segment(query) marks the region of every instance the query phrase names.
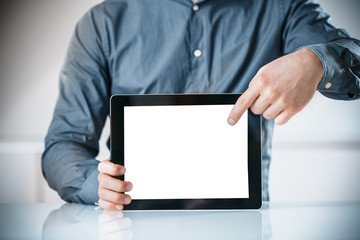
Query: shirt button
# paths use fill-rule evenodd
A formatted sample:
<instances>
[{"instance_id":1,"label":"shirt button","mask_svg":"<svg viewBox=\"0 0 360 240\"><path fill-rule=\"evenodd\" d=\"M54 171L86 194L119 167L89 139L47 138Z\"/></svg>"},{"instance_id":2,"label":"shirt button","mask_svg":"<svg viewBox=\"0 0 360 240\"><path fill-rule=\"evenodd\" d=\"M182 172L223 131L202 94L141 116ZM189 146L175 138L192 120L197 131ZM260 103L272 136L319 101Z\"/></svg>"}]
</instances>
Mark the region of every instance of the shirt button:
<instances>
[{"instance_id":1,"label":"shirt button","mask_svg":"<svg viewBox=\"0 0 360 240\"><path fill-rule=\"evenodd\" d=\"M194 51L194 56L196 57L200 57L202 54L201 50L198 49Z\"/></svg>"},{"instance_id":2,"label":"shirt button","mask_svg":"<svg viewBox=\"0 0 360 240\"><path fill-rule=\"evenodd\" d=\"M193 11L198 11L199 10L199 6L195 4L194 6L193 4L193 8L192 6Z\"/></svg>"},{"instance_id":3,"label":"shirt button","mask_svg":"<svg viewBox=\"0 0 360 240\"><path fill-rule=\"evenodd\" d=\"M329 82L325 84L325 88L328 89L333 85Z\"/></svg>"}]
</instances>

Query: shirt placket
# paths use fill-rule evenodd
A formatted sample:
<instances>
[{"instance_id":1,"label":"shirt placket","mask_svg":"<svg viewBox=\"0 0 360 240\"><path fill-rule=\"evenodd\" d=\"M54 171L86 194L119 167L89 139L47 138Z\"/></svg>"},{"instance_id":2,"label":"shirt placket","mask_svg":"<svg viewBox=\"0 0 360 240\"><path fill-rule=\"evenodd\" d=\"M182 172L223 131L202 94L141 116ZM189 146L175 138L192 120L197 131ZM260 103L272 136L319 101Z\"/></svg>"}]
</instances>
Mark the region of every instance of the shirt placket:
<instances>
[{"instance_id":1,"label":"shirt placket","mask_svg":"<svg viewBox=\"0 0 360 240\"><path fill-rule=\"evenodd\" d=\"M192 4L191 7L191 13L190 26L189 24L190 30L190 50L189 48L191 59L191 86L190 91L195 92L201 92L203 88L202 86L203 84L201 75L203 75L203 69L206 65L205 58L206 54L203 34L204 34L204 26L201 15L201 8L202 6L200 1Z\"/></svg>"}]
</instances>

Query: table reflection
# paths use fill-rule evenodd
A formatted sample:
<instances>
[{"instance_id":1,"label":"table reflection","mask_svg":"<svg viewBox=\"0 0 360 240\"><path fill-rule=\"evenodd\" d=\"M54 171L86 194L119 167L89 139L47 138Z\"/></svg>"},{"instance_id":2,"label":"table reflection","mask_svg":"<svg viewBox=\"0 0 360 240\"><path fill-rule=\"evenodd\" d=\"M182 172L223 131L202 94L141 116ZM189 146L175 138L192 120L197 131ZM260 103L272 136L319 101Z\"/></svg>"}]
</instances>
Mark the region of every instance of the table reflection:
<instances>
[{"instance_id":1,"label":"table reflection","mask_svg":"<svg viewBox=\"0 0 360 240\"><path fill-rule=\"evenodd\" d=\"M42 239L75 239L79 240L84 239L98 239L98 219L101 212L97 207L78 204L70 204L68 203L61 206L60 208L53 211L49 214L46 220L43 225L42 235Z\"/></svg>"},{"instance_id":2,"label":"table reflection","mask_svg":"<svg viewBox=\"0 0 360 240\"><path fill-rule=\"evenodd\" d=\"M58 205L50 204L0 204L0 239L74 239L78 240L85 239L265 239L290 239L294 240L313 239L343 239L356 240L360 239L360 202L316 203L279 203L273 202L263 204L261 212L257 211L150 211L136 212L132 211L116 212L108 212L92 206L73 204Z\"/></svg>"},{"instance_id":3,"label":"table reflection","mask_svg":"<svg viewBox=\"0 0 360 240\"><path fill-rule=\"evenodd\" d=\"M124 216L123 212L119 212L109 211L104 210L99 216L98 221L99 225L98 229L99 233L99 239L103 240L108 239L119 239L123 240L132 239L134 235L132 229L131 231L132 221L129 217L124 217Z\"/></svg>"},{"instance_id":4,"label":"table reflection","mask_svg":"<svg viewBox=\"0 0 360 240\"><path fill-rule=\"evenodd\" d=\"M259 211L126 211L120 212L104 211L93 206L87 206L75 204L66 204L50 213L43 226L43 239L99 239L103 240L112 239L216 239L262 239L262 213Z\"/></svg>"}]
</instances>

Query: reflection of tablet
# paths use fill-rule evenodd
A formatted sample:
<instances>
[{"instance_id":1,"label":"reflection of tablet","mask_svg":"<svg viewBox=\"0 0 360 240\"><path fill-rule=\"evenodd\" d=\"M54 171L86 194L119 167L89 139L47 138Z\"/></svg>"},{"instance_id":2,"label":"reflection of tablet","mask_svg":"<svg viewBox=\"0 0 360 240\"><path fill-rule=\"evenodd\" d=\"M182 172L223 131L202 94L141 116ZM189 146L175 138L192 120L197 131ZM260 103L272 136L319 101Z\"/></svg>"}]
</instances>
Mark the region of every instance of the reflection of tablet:
<instances>
[{"instance_id":1,"label":"reflection of tablet","mask_svg":"<svg viewBox=\"0 0 360 240\"><path fill-rule=\"evenodd\" d=\"M198 95L114 95L111 99L111 158L114 163L124 165L128 171L122 179L133 183L133 190L129 193L134 201L124 209L244 209L259 208L261 204L261 158L260 135L260 118L249 111L245 113L237 124L232 127L227 124L227 117L240 94L202 94Z\"/></svg>"}]
</instances>

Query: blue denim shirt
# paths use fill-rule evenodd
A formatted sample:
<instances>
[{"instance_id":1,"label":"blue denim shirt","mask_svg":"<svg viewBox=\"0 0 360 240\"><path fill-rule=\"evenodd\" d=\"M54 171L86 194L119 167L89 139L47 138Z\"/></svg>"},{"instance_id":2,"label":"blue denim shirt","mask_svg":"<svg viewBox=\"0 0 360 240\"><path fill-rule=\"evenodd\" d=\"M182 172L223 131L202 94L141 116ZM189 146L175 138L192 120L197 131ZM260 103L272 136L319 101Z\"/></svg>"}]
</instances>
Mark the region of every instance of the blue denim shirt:
<instances>
[{"instance_id":1,"label":"blue denim shirt","mask_svg":"<svg viewBox=\"0 0 360 240\"><path fill-rule=\"evenodd\" d=\"M97 188L98 162L95 158L99 150L98 142L106 119L109 114L109 99L112 94L216 93L240 93L245 91L250 81L260 67L283 55L304 47L310 48L319 56L324 68L324 75L317 89L327 97L346 100L359 98L360 74L360 44L358 40L351 39L345 31L334 27L328 22L329 16L314 2L303 0L254 0L250 1L230 0L201 0L197 2L198 10L190 0L107 0L93 8L82 17L77 25L70 44L66 59L60 74L60 91L53 118L45 140L46 149L42 159L43 172L49 184L66 201L92 204L98 200ZM262 147L263 199L268 200L268 178L273 128L273 121L263 120ZM324 88L328 82L332 83L330 88Z\"/></svg>"}]
</instances>

